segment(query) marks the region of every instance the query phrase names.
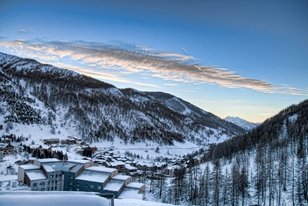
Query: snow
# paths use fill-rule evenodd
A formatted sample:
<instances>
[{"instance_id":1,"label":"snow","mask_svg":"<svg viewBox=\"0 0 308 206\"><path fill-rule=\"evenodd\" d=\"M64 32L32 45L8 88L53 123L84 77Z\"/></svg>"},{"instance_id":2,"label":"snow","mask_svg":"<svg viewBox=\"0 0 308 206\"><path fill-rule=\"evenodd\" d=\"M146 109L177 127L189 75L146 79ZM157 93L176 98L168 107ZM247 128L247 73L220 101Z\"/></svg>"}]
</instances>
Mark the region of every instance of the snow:
<instances>
[{"instance_id":1,"label":"snow","mask_svg":"<svg viewBox=\"0 0 308 206\"><path fill-rule=\"evenodd\" d=\"M137 168L133 166L132 166L129 164L125 164L125 168L128 170L137 170Z\"/></svg>"},{"instance_id":2,"label":"snow","mask_svg":"<svg viewBox=\"0 0 308 206\"><path fill-rule=\"evenodd\" d=\"M127 187L139 189L143 187L144 186L146 186L142 183L134 182L131 182L125 186Z\"/></svg>"},{"instance_id":3,"label":"snow","mask_svg":"<svg viewBox=\"0 0 308 206\"><path fill-rule=\"evenodd\" d=\"M111 191L116 191L116 192L121 190L121 189L124 185L124 181L114 180L110 180L104 188L104 190Z\"/></svg>"},{"instance_id":4,"label":"snow","mask_svg":"<svg viewBox=\"0 0 308 206\"><path fill-rule=\"evenodd\" d=\"M112 179L119 180L123 180L123 181L127 180L131 178L131 176L125 175L114 175L116 176L112 177Z\"/></svg>"},{"instance_id":5,"label":"snow","mask_svg":"<svg viewBox=\"0 0 308 206\"><path fill-rule=\"evenodd\" d=\"M43 206L41 205L48 206L65 206L69 205L80 206L88 205L95 206L110 206L110 201L104 198L98 196L93 193L77 192L22 192L4 192L0 193L0 205L2 206L6 205L15 206Z\"/></svg>"},{"instance_id":6,"label":"snow","mask_svg":"<svg viewBox=\"0 0 308 206\"><path fill-rule=\"evenodd\" d=\"M91 192L48 192L18 191L13 192L0 192L0 205L21 206L68 206L66 205L81 206L87 205L94 206L110 206L110 200L98 196ZM170 204L166 204L162 203L146 201L134 199L115 199L114 201L116 206L170 206Z\"/></svg>"},{"instance_id":7,"label":"snow","mask_svg":"<svg viewBox=\"0 0 308 206\"><path fill-rule=\"evenodd\" d=\"M46 158L44 159L37 159L36 161L40 162L41 163L57 162L61 162L61 160L54 158Z\"/></svg>"},{"instance_id":8,"label":"snow","mask_svg":"<svg viewBox=\"0 0 308 206\"><path fill-rule=\"evenodd\" d=\"M19 167L25 170L38 169L40 169L40 167L36 165L32 164L28 164L26 165L20 165Z\"/></svg>"},{"instance_id":9,"label":"snow","mask_svg":"<svg viewBox=\"0 0 308 206\"><path fill-rule=\"evenodd\" d=\"M75 159L71 160L71 158L68 162L78 163L83 164L91 162L92 161L86 160Z\"/></svg>"},{"instance_id":10,"label":"snow","mask_svg":"<svg viewBox=\"0 0 308 206\"><path fill-rule=\"evenodd\" d=\"M108 179L110 176L110 175L105 173L93 171L88 171L86 170L82 172L76 179L77 180L83 180L88 181L101 183L105 183Z\"/></svg>"},{"instance_id":11,"label":"snow","mask_svg":"<svg viewBox=\"0 0 308 206\"><path fill-rule=\"evenodd\" d=\"M55 171L52 167L52 166L45 164L43 164L44 169L48 172L54 172Z\"/></svg>"},{"instance_id":12,"label":"snow","mask_svg":"<svg viewBox=\"0 0 308 206\"><path fill-rule=\"evenodd\" d=\"M143 200L144 195L138 191L140 190L139 189L131 188L125 188L121 193L119 197L121 199L128 199L126 198L132 199L136 199Z\"/></svg>"},{"instance_id":13,"label":"snow","mask_svg":"<svg viewBox=\"0 0 308 206\"><path fill-rule=\"evenodd\" d=\"M251 130L257 126L257 124L255 123L250 122L241 118L237 117L235 117L229 116L225 118L225 120L234 124L246 130Z\"/></svg>"},{"instance_id":14,"label":"snow","mask_svg":"<svg viewBox=\"0 0 308 206\"><path fill-rule=\"evenodd\" d=\"M115 199L115 205L118 206L171 206L171 204L167 204L163 203L155 202L146 201L134 199Z\"/></svg>"},{"instance_id":15,"label":"snow","mask_svg":"<svg viewBox=\"0 0 308 206\"><path fill-rule=\"evenodd\" d=\"M298 116L298 114L293 114L292 116L288 117L288 120L293 123L297 120Z\"/></svg>"},{"instance_id":16,"label":"snow","mask_svg":"<svg viewBox=\"0 0 308 206\"><path fill-rule=\"evenodd\" d=\"M112 173L117 171L117 169L110 168L99 166L94 166L86 168L86 170L96 171L101 172L108 173Z\"/></svg>"},{"instance_id":17,"label":"snow","mask_svg":"<svg viewBox=\"0 0 308 206\"><path fill-rule=\"evenodd\" d=\"M26 171L26 173L29 178L29 179L33 181L34 180L41 180L46 179L46 177L41 170L28 170L30 171Z\"/></svg>"}]
</instances>

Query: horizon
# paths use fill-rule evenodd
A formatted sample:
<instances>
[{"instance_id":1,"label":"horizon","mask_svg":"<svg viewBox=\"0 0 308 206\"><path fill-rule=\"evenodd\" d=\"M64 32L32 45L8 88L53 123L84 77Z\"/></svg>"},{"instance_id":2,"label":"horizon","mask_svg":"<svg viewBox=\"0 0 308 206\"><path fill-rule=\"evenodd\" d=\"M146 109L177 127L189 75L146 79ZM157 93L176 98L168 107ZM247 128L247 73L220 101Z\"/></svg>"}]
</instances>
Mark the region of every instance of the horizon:
<instances>
[{"instance_id":1,"label":"horizon","mask_svg":"<svg viewBox=\"0 0 308 206\"><path fill-rule=\"evenodd\" d=\"M290 105L304 101L308 95L308 82L306 81L308 61L308 21L307 2L301 1L280 3L235 1L231 3L226 1L217 2L211 1L177 1L177 5L172 1L144 2L135 0L129 3L122 1L108 2L95 0L88 4L81 1L32 1L27 2L17 1L1 1L0 6L0 52L34 59L38 61L78 72L112 84L119 88L132 88L144 91L159 91L172 94L222 118L229 116L239 117L252 122L262 122Z\"/></svg>"}]
</instances>

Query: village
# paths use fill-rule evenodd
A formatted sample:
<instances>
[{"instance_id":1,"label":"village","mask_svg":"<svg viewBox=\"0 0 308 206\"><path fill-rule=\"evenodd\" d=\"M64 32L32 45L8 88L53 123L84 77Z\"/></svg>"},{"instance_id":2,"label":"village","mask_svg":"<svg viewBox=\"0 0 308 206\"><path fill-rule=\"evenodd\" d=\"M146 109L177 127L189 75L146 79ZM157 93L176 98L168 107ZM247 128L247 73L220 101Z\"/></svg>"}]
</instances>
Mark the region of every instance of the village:
<instances>
[{"instance_id":1,"label":"village","mask_svg":"<svg viewBox=\"0 0 308 206\"><path fill-rule=\"evenodd\" d=\"M21 154L24 158L15 161L15 168L10 163L1 174L12 178L0 178L0 190L32 190L34 188L17 179L17 174L24 165L33 164L41 159L56 158L61 159L58 161L73 161L68 158L67 154L68 152L70 157L72 153L75 153L77 157L83 161L90 161L92 166L97 167L109 168L116 170L118 174L129 176L131 181L140 182L145 182L145 178L152 179L173 177L176 171L181 169L185 169L200 162L200 159L197 154L185 157L168 158L168 157L145 158L127 151L124 153L115 152L114 148L98 148L81 140L82 139L72 136L68 136L62 139L56 138L48 138L42 139L42 145L37 146L37 144L26 145L23 143L31 141L24 137L17 137L13 134L8 135L3 135L0 139L0 162L7 156ZM57 156L51 156L46 154L54 154Z\"/></svg>"}]
</instances>

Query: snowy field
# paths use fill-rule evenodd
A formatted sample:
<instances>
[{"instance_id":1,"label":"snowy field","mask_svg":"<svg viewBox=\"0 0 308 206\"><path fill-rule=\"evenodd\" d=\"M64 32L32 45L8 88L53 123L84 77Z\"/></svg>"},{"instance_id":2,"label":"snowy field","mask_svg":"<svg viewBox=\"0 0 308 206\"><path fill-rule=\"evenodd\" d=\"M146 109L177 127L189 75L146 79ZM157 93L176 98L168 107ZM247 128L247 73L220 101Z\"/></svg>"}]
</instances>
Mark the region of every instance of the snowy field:
<instances>
[{"instance_id":1,"label":"snowy field","mask_svg":"<svg viewBox=\"0 0 308 206\"><path fill-rule=\"evenodd\" d=\"M79 206L89 205L94 206L109 206L111 200L106 199L98 196L94 193L86 192L0 192L0 205L2 206L6 205L13 206L64 206L70 205ZM114 204L117 206L167 206L171 204L165 204L161 203L138 200L132 199L115 199Z\"/></svg>"}]
</instances>

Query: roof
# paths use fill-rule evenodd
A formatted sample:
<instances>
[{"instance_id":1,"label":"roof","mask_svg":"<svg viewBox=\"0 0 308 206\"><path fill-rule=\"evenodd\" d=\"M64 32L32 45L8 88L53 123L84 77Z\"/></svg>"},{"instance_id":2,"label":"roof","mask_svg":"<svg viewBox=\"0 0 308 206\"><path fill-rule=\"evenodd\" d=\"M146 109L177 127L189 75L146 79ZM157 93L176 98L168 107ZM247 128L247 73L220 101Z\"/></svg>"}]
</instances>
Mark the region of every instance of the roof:
<instances>
[{"instance_id":1,"label":"roof","mask_svg":"<svg viewBox=\"0 0 308 206\"><path fill-rule=\"evenodd\" d=\"M28 164L24 165L20 165L19 167L25 170L37 169L41 168L39 166L32 164Z\"/></svg>"},{"instance_id":2,"label":"roof","mask_svg":"<svg viewBox=\"0 0 308 206\"><path fill-rule=\"evenodd\" d=\"M91 162L90 160L68 160L67 162L79 163L83 164Z\"/></svg>"},{"instance_id":3,"label":"roof","mask_svg":"<svg viewBox=\"0 0 308 206\"><path fill-rule=\"evenodd\" d=\"M78 164L73 167L69 169L71 170L68 171L72 172L76 172L80 170L83 166L84 165ZM63 170L66 171L68 170Z\"/></svg>"},{"instance_id":4,"label":"roof","mask_svg":"<svg viewBox=\"0 0 308 206\"><path fill-rule=\"evenodd\" d=\"M129 165L131 164L126 164L125 167L126 169L131 170L136 170L137 168L133 166Z\"/></svg>"},{"instance_id":5,"label":"roof","mask_svg":"<svg viewBox=\"0 0 308 206\"><path fill-rule=\"evenodd\" d=\"M52 167L52 166L45 164L43 164L42 167L48 172L54 172L55 171Z\"/></svg>"},{"instance_id":6,"label":"roof","mask_svg":"<svg viewBox=\"0 0 308 206\"><path fill-rule=\"evenodd\" d=\"M111 166L114 166L125 165L125 163L121 161L117 161L115 162L110 162Z\"/></svg>"},{"instance_id":7,"label":"roof","mask_svg":"<svg viewBox=\"0 0 308 206\"><path fill-rule=\"evenodd\" d=\"M123 199L123 198L126 199L136 199L143 200L144 195L142 194L144 193L140 193L138 189L132 188L124 188L124 189L121 193L118 198Z\"/></svg>"},{"instance_id":8,"label":"roof","mask_svg":"<svg viewBox=\"0 0 308 206\"><path fill-rule=\"evenodd\" d=\"M69 171L75 166L76 166L77 163L65 162L60 161L58 162L47 162L42 164L43 168L44 167L47 172L62 171Z\"/></svg>"},{"instance_id":9,"label":"roof","mask_svg":"<svg viewBox=\"0 0 308 206\"><path fill-rule=\"evenodd\" d=\"M93 182L104 183L107 181L110 176L109 174L95 171L88 171L86 170L82 172L76 179L76 180L80 180Z\"/></svg>"},{"instance_id":10,"label":"roof","mask_svg":"<svg viewBox=\"0 0 308 206\"><path fill-rule=\"evenodd\" d=\"M47 158L43 159L37 159L35 160L42 163L53 162L62 162L62 161L56 158Z\"/></svg>"},{"instance_id":11,"label":"roof","mask_svg":"<svg viewBox=\"0 0 308 206\"><path fill-rule=\"evenodd\" d=\"M112 191L116 191L116 192L121 190L122 186L123 188L124 183L123 181L115 180L110 180L104 188L104 190Z\"/></svg>"},{"instance_id":12,"label":"roof","mask_svg":"<svg viewBox=\"0 0 308 206\"><path fill-rule=\"evenodd\" d=\"M86 168L86 170L96 171L108 173L112 173L116 171L117 171L117 169L104 167L100 166L94 166Z\"/></svg>"},{"instance_id":13,"label":"roof","mask_svg":"<svg viewBox=\"0 0 308 206\"><path fill-rule=\"evenodd\" d=\"M134 182L130 182L130 183L126 185L126 187L138 189L142 188L144 185L143 183Z\"/></svg>"},{"instance_id":14,"label":"roof","mask_svg":"<svg viewBox=\"0 0 308 206\"><path fill-rule=\"evenodd\" d=\"M123 180L124 181L130 178L131 178L131 176L125 175L114 175L116 176L112 177L112 179L119 180Z\"/></svg>"},{"instance_id":15,"label":"roof","mask_svg":"<svg viewBox=\"0 0 308 206\"><path fill-rule=\"evenodd\" d=\"M28 176L31 181L36 180L41 180L46 179L46 177L41 170L28 170L30 171L26 171L27 176Z\"/></svg>"}]
</instances>

